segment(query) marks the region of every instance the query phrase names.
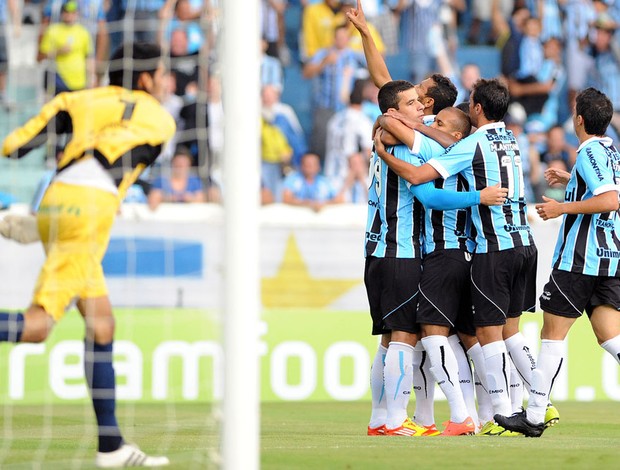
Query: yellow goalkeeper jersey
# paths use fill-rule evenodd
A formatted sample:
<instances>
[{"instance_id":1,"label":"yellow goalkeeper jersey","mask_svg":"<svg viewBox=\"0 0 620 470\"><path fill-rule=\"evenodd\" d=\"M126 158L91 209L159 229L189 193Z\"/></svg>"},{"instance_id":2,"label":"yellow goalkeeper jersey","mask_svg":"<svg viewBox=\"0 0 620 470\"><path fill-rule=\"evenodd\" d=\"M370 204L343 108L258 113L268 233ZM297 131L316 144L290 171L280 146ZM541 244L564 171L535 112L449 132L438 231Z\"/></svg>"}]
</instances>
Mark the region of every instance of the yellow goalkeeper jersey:
<instances>
[{"instance_id":1,"label":"yellow goalkeeper jersey","mask_svg":"<svg viewBox=\"0 0 620 470\"><path fill-rule=\"evenodd\" d=\"M45 143L50 134L68 134L70 138L57 165L57 171L61 172L76 162L94 158L108 172L118 188L121 197L146 167L152 164L161 152L163 144L174 136L176 128L172 117L155 98L148 93L114 86L109 86L86 90L62 93L43 106L39 114L8 135L4 141L2 151L5 156L20 158L33 149Z\"/></svg>"}]
</instances>

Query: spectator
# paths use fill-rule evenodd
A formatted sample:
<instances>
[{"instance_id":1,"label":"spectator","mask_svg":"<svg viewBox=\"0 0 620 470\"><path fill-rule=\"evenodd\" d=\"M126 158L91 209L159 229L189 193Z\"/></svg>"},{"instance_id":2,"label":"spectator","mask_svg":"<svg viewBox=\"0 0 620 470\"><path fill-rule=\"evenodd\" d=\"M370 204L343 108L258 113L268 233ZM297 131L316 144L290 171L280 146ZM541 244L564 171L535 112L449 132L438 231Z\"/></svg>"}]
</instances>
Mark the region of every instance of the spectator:
<instances>
[{"instance_id":1,"label":"spectator","mask_svg":"<svg viewBox=\"0 0 620 470\"><path fill-rule=\"evenodd\" d=\"M19 15L19 6L17 0L0 0L0 104L7 112L14 106L6 95L6 87L8 67L8 49L5 35L6 29L5 25L7 22L7 9L10 16L13 28L13 33L15 37L19 37L21 30L21 19Z\"/></svg>"},{"instance_id":2,"label":"spectator","mask_svg":"<svg viewBox=\"0 0 620 470\"><path fill-rule=\"evenodd\" d=\"M367 204L368 200L368 187L369 163L367 155L358 152L350 155L347 160L348 170L339 194L340 202L358 204Z\"/></svg>"},{"instance_id":3,"label":"spectator","mask_svg":"<svg viewBox=\"0 0 620 470\"><path fill-rule=\"evenodd\" d=\"M612 104L614 112L611 125L615 128L616 132L620 131L620 52L614 42L614 39L618 26L608 14L602 14L595 20L590 54L592 58L586 70L585 76L587 77L585 85L593 87L605 94L610 100Z\"/></svg>"},{"instance_id":4,"label":"spectator","mask_svg":"<svg viewBox=\"0 0 620 470\"><path fill-rule=\"evenodd\" d=\"M369 162L372 145L372 132L373 122L362 112L363 91L365 80L357 80L350 97L350 103L347 108L336 113L327 123L327 131L326 154L324 170L324 174L330 181L333 187L338 191L342 189L350 169L350 157L354 154L360 153L365 161Z\"/></svg>"},{"instance_id":5,"label":"spectator","mask_svg":"<svg viewBox=\"0 0 620 470\"><path fill-rule=\"evenodd\" d=\"M367 117L373 122L382 114L378 102L378 89L376 85L369 79L364 80L363 95L362 110Z\"/></svg>"},{"instance_id":6,"label":"spectator","mask_svg":"<svg viewBox=\"0 0 620 470\"><path fill-rule=\"evenodd\" d=\"M342 24L337 27L334 34L335 41L333 47L320 49L304 67L303 72L304 78L313 79L312 113L313 117L311 148L323 161L325 157L326 126L329 119L334 113L343 109L347 106L349 98L356 75L360 69L364 70L365 61L363 56L348 47L350 32L348 25Z\"/></svg>"},{"instance_id":7,"label":"spectator","mask_svg":"<svg viewBox=\"0 0 620 470\"><path fill-rule=\"evenodd\" d=\"M295 171L288 175L284 181L283 198L283 203L299 206L308 207L317 212L326 205L341 202L342 197L338 195L336 191L330 183L328 179L320 174L321 169L319 156L312 153L307 153L302 158L300 171Z\"/></svg>"},{"instance_id":8,"label":"spectator","mask_svg":"<svg viewBox=\"0 0 620 470\"><path fill-rule=\"evenodd\" d=\"M266 54L272 57L279 59L282 46L284 43L284 14L287 7L287 0L261 0L260 13L261 35L263 39L267 42Z\"/></svg>"},{"instance_id":9,"label":"spectator","mask_svg":"<svg viewBox=\"0 0 620 470\"><path fill-rule=\"evenodd\" d=\"M172 5L174 0L122 0L124 8L123 33L124 35L123 42L157 42L157 37L160 30L160 18L168 16L166 9L171 8L166 4Z\"/></svg>"},{"instance_id":10,"label":"spectator","mask_svg":"<svg viewBox=\"0 0 620 470\"><path fill-rule=\"evenodd\" d=\"M419 83L428 76L435 66L431 51L430 36L429 32L439 21L439 10L440 2L436 0L413 0L407 8L403 10L401 18L401 37L403 41L403 47L409 52L409 62L411 65L411 79L413 83Z\"/></svg>"},{"instance_id":11,"label":"spectator","mask_svg":"<svg viewBox=\"0 0 620 470\"><path fill-rule=\"evenodd\" d=\"M482 36L482 28L483 24L487 26L492 19L494 23L496 18L493 13L494 8L506 22L513 11L515 0L472 0L472 5L473 19L467 37L467 43L474 45L481 43L493 45L498 38L497 31L494 27L488 30L486 36Z\"/></svg>"},{"instance_id":12,"label":"spectator","mask_svg":"<svg viewBox=\"0 0 620 470\"><path fill-rule=\"evenodd\" d=\"M518 80L532 80L541 68L544 60L544 53L542 44L540 39L541 29L541 24L539 18L530 17L525 22L523 30L523 37L519 46L519 68L515 75Z\"/></svg>"},{"instance_id":13,"label":"spectator","mask_svg":"<svg viewBox=\"0 0 620 470\"><path fill-rule=\"evenodd\" d=\"M472 89L477 80L481 78L480 68L475 63L466 63L461 69L458 79L453 80L458 92L456 102L457 104L469 100Z\"/></svg>"},{"instance_id":14,"label":"spectator","mask_svg":"<svg viewBox=\"0 0 620 470\"><path fill-rule=\"evenodd\" d=\"M271 123L281 130L293 151L290 164L296 169L299 169L300 161L303 154L307 153L308 149L305 135L296 113L292 107L280 101L281 92L278 86L270 85L266 85L262 87L262 109L263 117L267 122Z\"/></svg>"},{"instance_id":15,"label":"spectator","mask_svg":"<svg viewBox=\"0 0 620 470\"><path fill-rule=\"evenodd\" d=\"M537 82L542 83L551 83L551 88L539 114L533 112L528 118L528 129L546 131L552 126L558 123L561 119L560 115L563 103L567 99L566 90L566 85L567 81L566 72L562 59L562 45L560 40L556 38L551 38L544 43L544 60L541 69L537 71L536 78Z\"/></svg>"},{"instance_id":16,"label":"spectator","mask_svg":"<svg viewBox=\"0 0 620 470\"><path fill-rule=\"evenodd\" d=\"M280 201L281 190L284 168L289 164L294 151L289 144L284 134L278 127L267 120L272 116L268 115L261 118L261 174L264 185L274 196L276 201Z\"/></svg>"},{"instance_id":17,"label":"spectator","mask_svg":"<svg viewBox=\"0 0 620 470\"><path fill-rule=\"evenodd\" d=\"M63 4L61 14L61 22L50 25L43 34L39 49L38 60L48 59L49 72L45 74L45 89L51 95L55 95L61 92L80 90L94 85L94 65L92 57L92 44L90 34L86 28L77 22L79 17L78 6L76 0L69 0Z\"/></svg>"},{"instance_id":18,"label":"spectator","mask_svg":"<svg viewBox=\"0 0 620 470\"><path fill-rule=\"evenodd\" d=\"M172 5L168 1L162 11L161 23L159 28L160 42L163 46L170 43L172 33L177 30L182 30L185 34L187 41L186 50L185 54L198 54L204 43L204 35L201 27L199 21L202 10L202 0L193 5L191 0L176 0Z\"/></svg>"},{"instance_id":19,"label":"spectator","mask_svg":"<svg viewBox=\"0 0 620 470\"><path fill-rule=\"evenodd\" d=\"M282 65L279 59L266 53L268 45L267 41L263 39L262 42L261 69L260 68L261 76L261 86L269 85L273 85L282 89L284 84Z\"/></svg>"},{"instance_id":20,"label":"spectator","mask_svg":"<svg viewBox=\"0 0 620 470\"><path fill-rule=\"evenodd\" d=\"M177 203L205 202L205 198L202 183L198 177L192 174L192 164L193 158L191 152L186 148L182 147L178 147L170 163L170 173L167 175L163 174L153 180L151 189L148 195L148 202L150 209L155 210L161 202Z\"/></svg>"},{"instance_id":21,"label":"spectator","mask_svg":"<svg viewBox=\"0 0 620 470\"><path fill-rule=\"evenodd\" d=\"M95 55L96 85L101 85L101 81L107 69L109 53L110 53L110 36L108 32L105 10L105 0L75 0L78 6L79 17L77 21L88 30L91 36L91 41L94 45ZM62 13L62 6L65 0L47 0L43 8L41 20L41 25L39 42L50 23L59 23Z\"/></svg>"},{"instance_id":22,"label":"spectator","mask_svg":"<svg viewBox=\"0 0 620 470\"><path fill-rule=\"evenodd\" d=\"M548 165L553 161L560 160L564 163L567 171L571 171L576 159L576 149L567 143L564 129L562 126L556 125L551 128L547 133L546 144L546 148L541 153L541 161Z\"/></svg>"},{"instance_id":23,"label":"spectator","mask_svg":"<svg viewBox=\"0 0 620 470\"><path fill-rule=\"evenodd\" d=\"M341 12L341 0L324 0L323 2L319 2L305 6L302 15L302 24L300 45L300 58L304 63L313 58L318 51L325 48L330 48L334 43L334 33L336 25L344 23L345 19Z\"/></svg>"},{"instance_id":24,"label":"spectator","mask_svg":"<svg viewBox=\"0 0 620 470\"><path fill-rule=\"evenodd\" d=\"M191 53L189 50L189 45L187 32L182 28L172 30L170 37L170 70L174 73L176 81L176 94L180 96L184 96L188 93L188 89L195 90L199 76L199 56L198 52Z\"/></svg>"}]
</instances>

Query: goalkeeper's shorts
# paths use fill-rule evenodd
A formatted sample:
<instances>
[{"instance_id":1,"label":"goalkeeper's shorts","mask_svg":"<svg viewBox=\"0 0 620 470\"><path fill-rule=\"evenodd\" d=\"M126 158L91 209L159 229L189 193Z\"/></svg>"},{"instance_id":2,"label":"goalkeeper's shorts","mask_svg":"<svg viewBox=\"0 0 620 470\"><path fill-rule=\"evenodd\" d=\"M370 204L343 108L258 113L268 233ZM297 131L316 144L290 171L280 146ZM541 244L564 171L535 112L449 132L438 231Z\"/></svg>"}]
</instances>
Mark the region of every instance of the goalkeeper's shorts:
<instances>
[{"instance_id":1,"label":"goalkeeper's shorts","mask_svg":"<svg viewBox=\"0 0 620 470\"><path fill-rule=\"evenodd\" d=\"M100 297L108 294L101 263L109 242L110 233L118 208L118 199L116 195L96 188L54 182L48 189L42 200L37 217L38 227L46 254L46 259L39 276L35 289L33 303L41 306L57 321L61 319L72 300Z\"/></svg>"}]
</instances>

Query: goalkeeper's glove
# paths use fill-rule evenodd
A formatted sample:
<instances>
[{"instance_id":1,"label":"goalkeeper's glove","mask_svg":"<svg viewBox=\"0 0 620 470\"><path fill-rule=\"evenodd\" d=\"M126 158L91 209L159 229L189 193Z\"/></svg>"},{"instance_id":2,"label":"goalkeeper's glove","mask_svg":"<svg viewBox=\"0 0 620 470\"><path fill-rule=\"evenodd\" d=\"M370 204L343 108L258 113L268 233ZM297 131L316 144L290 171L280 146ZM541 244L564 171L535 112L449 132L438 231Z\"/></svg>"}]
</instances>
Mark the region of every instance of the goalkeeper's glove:
<instances>
[{"instance_id":1,"label":"goalkeeper's glove","mask_svg":"<svg viewBox=\"0 0 620 470\"><path fill-rule=\"evenodd\" d=\"M10 239L22 244L27 244L36 242L40 240L37 224L36 217L32 215L22 215L10 214L0 221L0 235L8 239Z\"/></svg>"}]
</instances>

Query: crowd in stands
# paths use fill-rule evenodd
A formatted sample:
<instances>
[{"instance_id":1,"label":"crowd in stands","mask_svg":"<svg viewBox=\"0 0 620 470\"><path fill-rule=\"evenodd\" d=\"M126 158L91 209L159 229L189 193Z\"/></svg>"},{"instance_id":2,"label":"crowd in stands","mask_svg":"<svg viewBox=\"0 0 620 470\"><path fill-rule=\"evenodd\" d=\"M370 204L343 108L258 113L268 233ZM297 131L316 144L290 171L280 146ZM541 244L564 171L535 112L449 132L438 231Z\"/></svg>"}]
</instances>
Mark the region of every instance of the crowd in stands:
<instances>
[{"instance_id":1,"label":"crowd in stands","mask_svg":"<svg viewBox=\"0 0 620 470\"><path fill-rule=\"evenodd\" d=\"M620 20L620 0L361 0L377 48L386 59L397 57L408 76L393 76L419 83L435 72L449 77L458 89L457 105L468 100L470 88L488 66L475 60L459 64L458 51L463 48L496 48L493 56L514 100L505 119L518 137L530 186L527 190L530 201L539 200L543 194L562 198L562 189L547 187L542 175L546 166L556 166L570 170L576 156L570 117L575 93L590 85L610 96L616 112L608 133L615 139L620 128L620 42L616 33ZM357 0L255 0L259 2L262 43L261 81L262 201L293 202L315 208L329 202L365 203L372 125L379 114L377 90L370 79L359 33L345 17L346 10L357 7ZM169 59L168 87L164 103L177 122L178 132L142 185L130 193L130 200L156 206L158 201L174 200L219 202L225 197L220 177L223 154L223 110L217 52L222 10L222 0L27 0L20 10L20 0L0 0L0 23L13 23L12 33L19 35L21 22L37 25L40 32L37 58L47 71L41 81L48 97L64 92L103 84L110 51L126 40L159 41ZM189 172L201 181L201 198L168 196L160 180L178 178L174 162L190 160ZM0 43L0 98L7 112L17 106L5 96L6 60ZM296 86L294 70L310 91L310 103L290 89L285 103L281 100L286 86ZM319 171L304 169L304 160L319 164ZM151 184L160 183L151 197ZM309 119L299 119L309 109Z\"/></svg>"},{"instance_id":2,"label":"crowd in stands","mask_svg":"<svg viewBox=\"0 0 620 470\"><path fill-rule=\"evenodd\" d=\"M505 120L519 140L524 170L528 178L528 202L540 201L543 195L563 200L563 188L548 186L542 176L546 167L572 168L576 152L571 116L575 94L584 87L593 86L609 96L616 112L608 133L615 140L620 129L620 42L616 33L620 23L620 3L616 0L361 0L375 43L389 65L391 56L407 62L398 69L407 76L391 76L419 83L435 72L449 77L459 91L455 105L469 100L469 90L489 64L472 61L460 64L457 58L459 49L482 47L495 49L497 59L495 66L508 86L513 100ZM357 0L263 0L263 36L266 41L262 71L263 88L272 87L282 93L289 70L299 66L304 80L311 81L310 121L302 134L291 132L300 122L293 112L303 113L304 103L289 99L286 118L266 120L281 130L291 149L281 155L279 180L273 167L263 185L273 191L275 200L282 200L282 183L290 171L299 171L299 155L304 149L319 157L323 174L331 184L338 201L365 202L364 198L347 194L360 156L368 162L371 142L368 131L379 112L376 103L377 90L370 81L359 34L345 18L346 11L357 6ZM273 155L263 155L264 164L274 165ZM359 87L365 88L360 105L359 98Z\"/></svg>"}]
</instances>

